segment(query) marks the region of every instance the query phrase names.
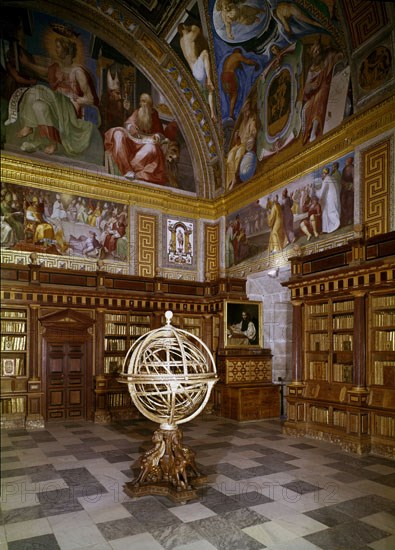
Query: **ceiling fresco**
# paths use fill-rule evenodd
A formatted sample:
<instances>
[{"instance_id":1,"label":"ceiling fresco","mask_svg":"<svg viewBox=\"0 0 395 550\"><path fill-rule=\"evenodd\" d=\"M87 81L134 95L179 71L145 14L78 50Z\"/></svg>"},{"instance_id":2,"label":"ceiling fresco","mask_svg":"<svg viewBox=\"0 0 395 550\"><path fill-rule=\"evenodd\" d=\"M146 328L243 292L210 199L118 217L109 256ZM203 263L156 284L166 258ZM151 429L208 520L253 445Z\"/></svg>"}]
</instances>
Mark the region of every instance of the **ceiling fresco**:
<instances>
[{"instance_id":1,"label":"ceiling fresco","mask_svg":"<svg viewBox=\"0 0 395 550\"><path fill-rule=\"evenodd\" d=\"M69 10L50 0L35 3L20 1L3 1L1 29L2 109L2 146L5 150L46 161L97 169L103 174L139 184L160 186L209 198L229 193L260 178L289 158L307 149L366 106L378 101L394 89L393 46L394 8L391 2L312 0L196 0L164 2L152 0L89 0L85 2L86 12L81 11L79 0L71 1ZM148 94L149 123L141 121L148 97L142 100L142 94Z\"/></svg>"}]
</instances>

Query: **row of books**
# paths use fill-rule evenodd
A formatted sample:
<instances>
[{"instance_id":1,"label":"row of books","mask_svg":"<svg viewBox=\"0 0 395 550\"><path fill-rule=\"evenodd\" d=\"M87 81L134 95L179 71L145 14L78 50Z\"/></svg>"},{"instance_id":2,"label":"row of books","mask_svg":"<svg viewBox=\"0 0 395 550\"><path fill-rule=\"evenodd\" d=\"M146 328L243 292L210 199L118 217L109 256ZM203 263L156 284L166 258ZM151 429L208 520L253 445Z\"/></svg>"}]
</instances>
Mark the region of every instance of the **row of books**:
<instances>
[{"instance_id":1,"label":"row of books","mask_svg":"<svg viewBox=\"0 0 395 550\"><path fill-rule=\"evenodd\" d=\"M25 397L15 397L8 399L1 399L1 408L2 414L6 414L23 413L25 412Z\"/></svg>"},{"instance_id":2,"label":"row of books","mask_svg":"<svg viewBox=\"0 0 395 550\"><path fill-rule=\"evenodd\" d=\"M377 416L376 415L375 420L376 434L386 437L395 438L395 417Z\"/></svg>"},{"instance_id":3,"label":"row of books","mask_svg":"<svg viewBox=\"0 0 395 550\"><path fill-rule=\"evenodd\" d=\"M395 330L390 331L376 331L375 342L375 347L377 351L383 350L386 351L395 351Z\"/></svg>"},{"instance_id":4,"label":"row of books","mask_svg":"<svg viewBox=\"0 0 395 550\"><path fill-rule=\"evenodd\" d=\"M130 407L131 405L131 399L129 394L127 393L109 393L107 397L108 401L107 400L108 405L110 408L119 407Z\"/></svg>"},{"instance_id":5,"label":"row of books","mask_svg":"<svg viewBox=\"0 0 395 550\"><path fill-rule=\"evenodd\" d=\"M395 361L374 361L374 367L373 384L389 386L395 386Z\"/></svg>"},{"instance_id":6,"label":"row of books","mask_svg":"<svg viewBox=\"0 0 395 550\"><path fill-rule=\"evenodd\" d=\"M26 322L24 321L8 321L2 320L1 323L1 332L4 333L21 333L26 332Z\"/></svg>"},{"instance_id":7,"label":"row of books","mask_svg":"<svg viewBox=\"0 0 395 550\"><path fill-rule=\"evenodd\" d=\"M380 327L391 326L395 326L395 311L389 311L387 312L376 312L374 315L374 322L375 326Z\"/></svg>"},{"instance_id":8,"label":"row of books","mask_svg":"<svg viewBox=\"0 0 395 550\"><path fill-rule=\"evenodd\" d=\"M384 296L374 297L372 303L373 303L373 307L382 307L395 306L395 294L393 295L388 295Z\"/></svg>"},{"instance_id":9,"label":"row of books","mask_svg":"<svg viewBox=\"0 0 395 550\"><path fill-rule=\"evenodd\" d=\"M27 341L26 336L18 336L20 337L6 335L1 337L1 342L0 349L3 351L26 351L26 343Z\"/></svg>"},{"instance_id":10,"label":"row of books","mask_svg":"<svg viewBox=\"0 0 395 550\"><path fill-rule=\"evenodd\" d=\"M351 364L334 363L333 366L333 380L336 382L340 382L351 383L352 381L353 369L353 365Z\"/></svg>"}]
</instances>

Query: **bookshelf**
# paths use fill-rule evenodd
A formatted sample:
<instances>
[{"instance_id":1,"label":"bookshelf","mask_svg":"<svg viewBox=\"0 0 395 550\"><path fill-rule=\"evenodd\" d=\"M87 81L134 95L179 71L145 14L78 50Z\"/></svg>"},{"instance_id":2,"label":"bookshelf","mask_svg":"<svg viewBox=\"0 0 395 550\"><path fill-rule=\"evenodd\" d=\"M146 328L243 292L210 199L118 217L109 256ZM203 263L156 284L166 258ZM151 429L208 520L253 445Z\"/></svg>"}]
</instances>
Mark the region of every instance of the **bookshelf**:
<instances>
[{"instance_id":1,"label":"bookshelf","mask_svg":"<svg viewBox=\"0 0 395 550\"><path fill-rule=\"evenodd\" d=\"M371 341L372 368L370 372L370 378L369 383L373 385L395 387L395 294L388 293L371 296L371 316L372 320Z\"/></svg>"},{"instance_id":2,"label":"bookshelf","mask_svg":"<svg viewBox=\"0 0 395 550\"><path fill-rule=\"evenodd\" d=\"M284 424L284 432L291 435L304 435L334 442L345 450L359 454L371 453L390 458L395 458L395 291L394 233L385 237L378 235L369 239L358 238L335 250L327 250L291 259L291 277L284 285L290 289L293 308L293 333L301 336L294 339L292 353L292 383L288 385L287 400L287 419Z\"/></svg>"},{"instance_id":3,"label":"bookshelf","mask_svg":"<svg viewBox=\"0 0 395 550\"><path fill-rule=\"evenodd\" d=\"M353 358L354 300L349 299L331 300L306 305L305 358L305 368L304 379L347 384L352 384Z\"/></svg>"},{"instance_id":4,"label":"bookshelf","mask_svg":"<svg viewBox=\"0 0 395 550\"><path fill-rule=\"evenodd\" d=\"M149 315L139 314L132 312L128 312L114 311L105 313L104 324L105 322L104 347L104 374L115 374L121 372L123 361L128 350L139 337L151 330Z\"/></svg>"},{"instance_id":5,"label":"bookshelf","mask_svg":"<svg viewBox=\"0 0 395 550\"><path fill-rule=\"evenodd\" d=\"M26 410L26 396L21 394L27 391L27 368L28 346L28 310L25 308L2 308L1 313L1 329L0 352L1 378L2 389L1 410L2 415L12 415L25 414Z\"/></svg>"}]
</instances>

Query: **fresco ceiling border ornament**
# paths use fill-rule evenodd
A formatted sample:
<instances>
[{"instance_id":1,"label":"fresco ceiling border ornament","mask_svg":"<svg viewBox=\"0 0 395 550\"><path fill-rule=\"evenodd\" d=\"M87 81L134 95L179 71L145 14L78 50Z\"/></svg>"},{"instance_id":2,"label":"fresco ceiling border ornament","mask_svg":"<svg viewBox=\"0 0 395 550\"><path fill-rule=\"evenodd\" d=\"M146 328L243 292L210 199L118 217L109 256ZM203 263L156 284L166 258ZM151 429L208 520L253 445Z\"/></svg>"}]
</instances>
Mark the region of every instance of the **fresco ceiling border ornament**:
<instances>
[{"instance_id":1,"label":"fresco ceiling border ornament","mask_svg":"<svg viewBox=\"0 0 395 550\"><path fill-rule=\"evenodd\" d=\"M195 175L197 194L205 198L213 198L214 181L219 167L223 172L223 163L220 140L217 130L210 117L208 109L194 78L186 69L173 50L158 38L123 6L116 2L89 0L69 0L66 7L62 0L41 0L33 4L34 10L43 11L51 15L73 21L78 25L97 35L103 40L110 43L154 83L167 98L178 120L182 120L183 131L188 145L193 148L190 153ZM24 0L17 2L5 0L2 5L21 8L32 9L32 3ZM158 64L162 67L164 71L158 71ZM162 55L158 59L159 51Z\"/></svg>"}]
</instances>

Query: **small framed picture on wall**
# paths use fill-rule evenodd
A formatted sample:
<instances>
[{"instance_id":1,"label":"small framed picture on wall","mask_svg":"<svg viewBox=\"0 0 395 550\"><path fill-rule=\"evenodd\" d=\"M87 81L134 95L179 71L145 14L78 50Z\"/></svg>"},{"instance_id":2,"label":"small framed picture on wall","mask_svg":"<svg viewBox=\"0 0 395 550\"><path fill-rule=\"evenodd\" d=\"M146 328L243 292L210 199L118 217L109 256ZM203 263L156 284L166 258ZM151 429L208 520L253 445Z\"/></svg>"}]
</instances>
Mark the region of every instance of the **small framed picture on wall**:
<instances>
[{"instance_id":1,"label":"small framed picture on wall","mask_svg":"<svg viewBox=\"0 0 395 550\"><path fill-rule=\"evenodd\" d=\"M253 348L263 348L262 306L262 302L244 301L225 301L224 308L224 339L225 347L244 348L244 347Z\"/></svg>"}]
</instances>

